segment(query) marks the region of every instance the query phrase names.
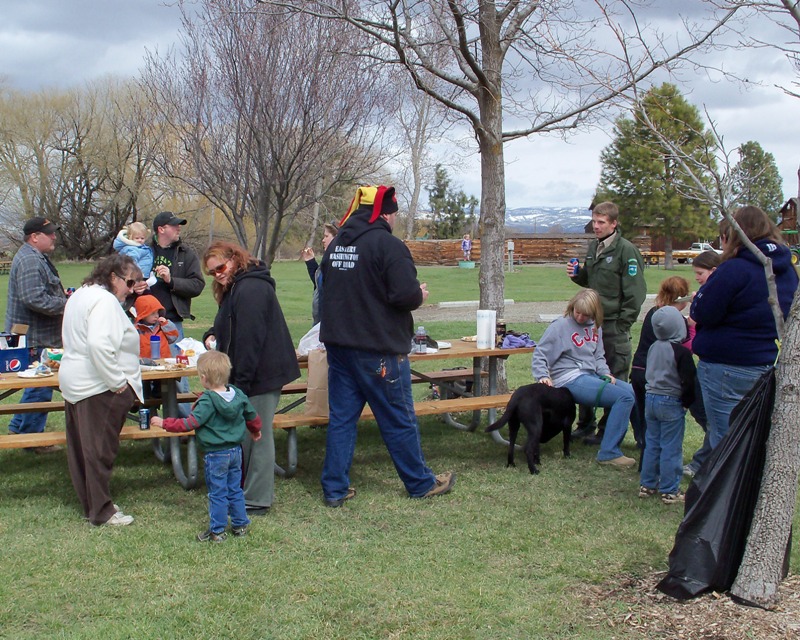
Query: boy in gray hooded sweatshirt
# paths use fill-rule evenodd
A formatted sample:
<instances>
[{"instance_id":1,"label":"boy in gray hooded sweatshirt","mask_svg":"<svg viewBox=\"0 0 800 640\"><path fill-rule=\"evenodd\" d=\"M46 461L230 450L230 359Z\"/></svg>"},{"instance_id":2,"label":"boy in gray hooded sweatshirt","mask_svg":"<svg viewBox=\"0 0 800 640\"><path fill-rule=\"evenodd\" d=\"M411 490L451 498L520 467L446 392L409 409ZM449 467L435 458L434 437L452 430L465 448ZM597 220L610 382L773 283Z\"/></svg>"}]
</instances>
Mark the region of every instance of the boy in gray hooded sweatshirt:
<instances>
[{"instance_id":1,"label":"boy in gray hooded sweatshirt","mask_svg":"<svg viewBox=\"0 0 800 640\"><path fill-rule=\"evenodd\" d=\"M680 344L686 340L687 331L685 320L676 307L664 306L653 314L652 323L657 340L650 347L647 355L645 416L647 424L646 441L642 465L639 495L642 499L660 492L662 501L667 504L684 502L684 495L679 488L683 470L683 454L682 450L685 426L685 412L694 400L696 368L691 352Z\"/></svg>"}]
</instances>

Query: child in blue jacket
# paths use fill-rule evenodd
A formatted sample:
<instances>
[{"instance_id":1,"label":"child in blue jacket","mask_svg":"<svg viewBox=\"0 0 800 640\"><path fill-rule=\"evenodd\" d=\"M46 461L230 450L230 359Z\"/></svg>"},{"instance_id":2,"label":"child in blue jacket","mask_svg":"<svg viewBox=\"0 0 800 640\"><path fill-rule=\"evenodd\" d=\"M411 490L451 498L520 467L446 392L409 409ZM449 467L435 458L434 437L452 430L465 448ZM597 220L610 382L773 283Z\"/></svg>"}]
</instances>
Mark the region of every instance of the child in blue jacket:
<instances>
[{"instance_id":1,"label":"child in blue jacket","mask_svg":"<svg viewBox=\"0 0 800 640\"><path fill-rule=\"evenodd\" d=\"M148 230L146 226L139 222L134 222L119 232L113 243L113 249L122 255L127 255L134 259L141 271L145 280L150 280L154 258L152 248L147 244ZM152 286L156 281L147 283Z\"/></svg>"}]
</instances>

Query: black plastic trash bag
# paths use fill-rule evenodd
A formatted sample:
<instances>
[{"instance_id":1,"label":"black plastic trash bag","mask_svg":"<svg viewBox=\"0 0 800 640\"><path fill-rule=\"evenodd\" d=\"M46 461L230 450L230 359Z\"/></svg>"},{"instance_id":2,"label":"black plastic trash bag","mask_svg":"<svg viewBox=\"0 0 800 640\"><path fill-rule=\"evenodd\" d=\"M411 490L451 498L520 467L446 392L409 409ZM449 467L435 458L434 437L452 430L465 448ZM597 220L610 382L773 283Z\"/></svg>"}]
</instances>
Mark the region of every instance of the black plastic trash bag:
<instances>
[{"instance_id":1,"label":"black plastic trash bag","mask_svg":"<svg viewBox=\"0 0 800 640\"><path fill-rule=\"evenodd\" d=\"M674 546L669 557L669 573L655 588L677 599L688 599L708 590L727 591L735 580L743 554L760 488L775 396L775 368L769 368L731 413L729 433L723 438L697 473L686 494L685 514L677 532Z\"/></svg>"}]
</instances>

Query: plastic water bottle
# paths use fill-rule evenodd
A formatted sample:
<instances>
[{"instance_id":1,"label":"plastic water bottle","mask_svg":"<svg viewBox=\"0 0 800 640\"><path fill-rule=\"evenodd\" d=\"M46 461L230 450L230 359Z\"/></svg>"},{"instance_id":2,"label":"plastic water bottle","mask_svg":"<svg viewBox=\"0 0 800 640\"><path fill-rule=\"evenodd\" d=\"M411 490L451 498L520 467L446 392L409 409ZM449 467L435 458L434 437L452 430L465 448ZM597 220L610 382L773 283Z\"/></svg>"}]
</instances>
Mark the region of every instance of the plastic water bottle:
<instances>
[{"instance_id":1,"label":"plastic water bottle","mask_svg":"<svg viewBox=\"0 0 800 640\"><path fill-rule=\"evenodd\" d=\"M161 340L160 336L154 335L150 335L150 356L152 360L160 359L161 355L161 350L160 346L161 344Z\"/></svg>"},{"instance_id":2,"label":"plastic water bottle","mask_svg":"<svg viewBox=\"0 0 800 640\"><path fill-rule=\"evenodd\" d=\"M427 335L425 330L423 326L419 326L416 332L414 341L415 345L415 353L419 353L424 354L427 352Z\"/></svg>"},{"instance_id":3,"label":"plastic water bottle","mask_svg":"<svg viewBox=\"0 0 800 640\"><path fill-rule=\"evenodd\" d=\"M569 263L572 267L572 276L574 277L578 275L580 270L580 263L578 259L576 258L570 258Z\"/></svg>"}]
</instances>

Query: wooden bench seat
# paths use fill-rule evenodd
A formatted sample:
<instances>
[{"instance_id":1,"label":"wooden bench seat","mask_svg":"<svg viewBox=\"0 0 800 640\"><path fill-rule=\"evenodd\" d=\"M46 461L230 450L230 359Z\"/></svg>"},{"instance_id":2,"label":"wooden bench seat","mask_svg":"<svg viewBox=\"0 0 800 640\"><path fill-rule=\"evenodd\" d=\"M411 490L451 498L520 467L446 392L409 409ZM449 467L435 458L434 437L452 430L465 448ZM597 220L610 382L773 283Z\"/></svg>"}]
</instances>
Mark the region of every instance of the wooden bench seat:
<instances>
[{"instance_id":1,"label":"wooden bench seat","mask_svg":"<svg viewBox=\"0 0 800 640\"><path fill-rule=\"evenodd\" d=\"M63 400L55 400L47 402L21 403L13 404L2 404L3 413L8 415L13 414L36 413L40 412L65 411L65 405ZM192 392L177 394L178 403L193 403L197 398L200 393ZM151 398L145 401L144 406L149 407L157 407L161 405L161 398Z\"/></svg>"},{"instance_id":2,"label":"wooden bench seat","mask_svg":"<svg viewBox=\"0 0 800 640\"><path fill-rule=\"evenodd\" d=\"M463 369L453 369L425 372L419 372L426 377L424 378L412 373L412 383L432 382L436 383L441 382L453 382L469 380L473 379L473 369L461 368ZM295 394L304 394L308 391L306 382L295 382L284 385L282 389L282 394L286 395ZM488 372L482 370L481 377L484 378L488 377Z\"/></svg>"},{"instance_id":3,"label":"wooden bench seat","mask_svg":"<svg viewBox=\"0 0 800 640\"><path fill-rule=\"evenodd\" d=\"M30 434L10 434L0 436L0 449L12 449L58 445L66 445L66 432L45 432ZM180 437L186 433L171 433L154 427L149 430L140 430L138 425L125 425L122 430L120 436L120 440L140 440L158 438Z\"/></svg>"},{"instance_id":4,"label":"wooden bench seat","mask_svg":"<svg viewBox=\"0 0 800 640\"><path fill-rule=\"evenodd\" d=\"M64 411L64 400L54 400L47 402L5 404L1 405L4 415L59 411ZM452 382L472 379L472 369L455 369L429 372L422 372L424 376L434 382ZM283 395L301 395L307 393L307 384L303 382L285 384L281 391ZM177 403L194 403L197 399L199 392L177 393ZM145 401L144 405L148 407L159 407L162 401L158 398L151 398ZM428 382L417 375L412 375L412 383ZM481 372L482 377L486 377L488 372Z\"/></svg>"},{"instance_id":5,"label":"wooden bench seat","mask_svg":"<svg viewBox=\"0 0 800 640\"><path fill-rule=\"evenodd\" d=\"M433 415L502 407L506 405L510 395L504 396L489 396L467 397L419 402L415 403L415 411L418 416ZM66 432L45 432L32 434L16 434L0 435L0 449L13 449L66 444ZM273 429L293 429L299 426L316 426L327 425L328 419L322 416L310 416L295 412L275 415ZM47 402L8 404L1 405L5 414L64 411L64 400L54 400ZM124 440L150 439L164 437L173 437L186 434L173 434L160 429L140 430L137 425L125 425L122 430L120 438ZM438 382L458 381L472 378L472 371L467 369L456 369L422 373L427 377ZM304 394L308 390L305 382L286 384L282 390L282 394ZM178 393L177 397L178 403L192 403L198 398L199 392ZM152 407L160 406L161 402L160 398L152 398L145 401L145 406ZM375 419L368 406L362 415L362 420ZM426 382L422 378L412 375L412 382Z\"/></svg>"},{"instance_id":6,"label":"wooden bench seat","mask_svg":"<svg viewBox=\"0 0 800 640\"><path fill-rule=\"evenodd\" d=\"M464 397L416 402L414 408L417 416L451 414L461 412L477 412L484 409L494 409L505 407L511 398L511 393L502 395L489 395L473 397ZM328 417L306 415L298 412L275 414L273 421L273 429L283 429L287 435L286 441L287 463L285 467L280 467L276 464L277 473L283 477L290 478L294 476L297 470L298 460L297 427L306 426L324 426L328 424ZM361 416L361 420L375 419L372 413L367 406Z\"/></svg>"},{"instance_id":7,"label":"wooden bench seat","mask_svg":"<svg viewBox=\"0 0 800 640\"><path fill-rule=\"evenodd\" d=\"M437 415L447 413L453 413L505 407L512 394L454 398L450 399L415 402L414 407L416 416ZM301 426L316 426L327 425L329 417L305 415L300 413L284 413L274 415L273 428L278 429L289 429ZM360 420L372 420L375 416L367 406L361 416Z\"/></svg>"},{"instance_id":8,"label":"wooden bench seat","mask_svg":"<svg viewBox=\"0 0 800 640\"><path fill-rule=\"evenodd\" d=\"M483 409L504 407L510 399L510 394L505 395L483 396L427 401L414 403L416 416L434 415ZM0 449L13 449L57 445L64 445L66 441L66 432L45 432L32 434L12 434L0 436ZM276 414L273 423L273 429L293 429L299 426L314 426L327 425L329 418L322 416L310 416L298 413ZM140 430L138 425L127 425L122 428L120 440L139 440L186 435L182 433L171 433L158 428L147 430ZM375 419L368 406L360 418L363 420Z\"/></svg>"}]
</instances>

